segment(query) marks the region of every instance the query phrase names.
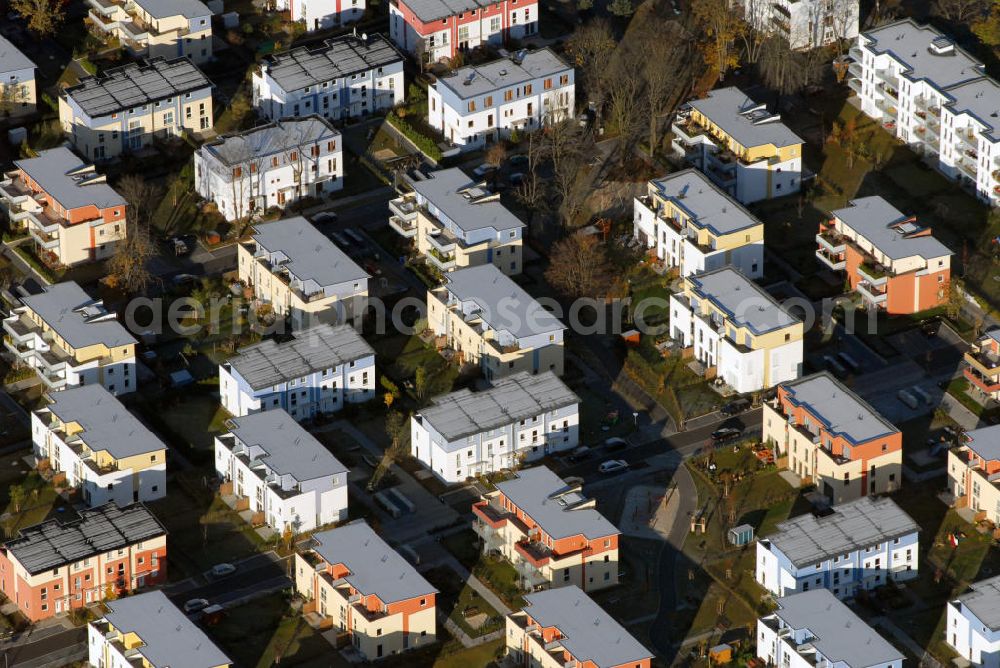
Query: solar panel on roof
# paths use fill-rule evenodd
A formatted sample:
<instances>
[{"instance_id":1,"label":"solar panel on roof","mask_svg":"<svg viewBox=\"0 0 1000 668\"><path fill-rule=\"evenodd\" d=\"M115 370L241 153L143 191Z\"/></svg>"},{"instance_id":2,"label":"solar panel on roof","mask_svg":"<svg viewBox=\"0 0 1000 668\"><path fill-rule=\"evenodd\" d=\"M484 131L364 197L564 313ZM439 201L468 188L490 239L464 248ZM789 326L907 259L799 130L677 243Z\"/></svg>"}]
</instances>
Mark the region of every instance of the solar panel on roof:
<instances>
[{"instance_id":1,"label":"solar panel on roof","mask_svg":"<svg viewBox=\"0 0 1000 668\"><path fill-rule=\"evenodd\" d=\"M203 73L186 57L168 61L162 58L156 58L143 65L133 64L111 69L92 77L85 77L75 86L66 89L65 94L79 105L83 111L92 117L98 117L188 92L213 86Z\"/></svg>"}]
</instances>

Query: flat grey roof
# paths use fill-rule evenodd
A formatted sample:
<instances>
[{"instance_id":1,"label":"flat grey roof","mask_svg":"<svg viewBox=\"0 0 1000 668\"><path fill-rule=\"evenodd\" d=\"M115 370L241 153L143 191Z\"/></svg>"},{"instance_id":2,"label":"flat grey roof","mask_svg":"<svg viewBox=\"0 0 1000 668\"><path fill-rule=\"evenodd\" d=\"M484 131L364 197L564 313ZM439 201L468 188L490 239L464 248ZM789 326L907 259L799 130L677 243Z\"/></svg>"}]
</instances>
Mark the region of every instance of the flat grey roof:
<instances>
[{"instance_id":1,"label":"flat grey roof","mask_svg":"<svg viewBox=\"0 0 1000 668\"><path fill-rule=\"evenodd\" d=\"M757 103L736 87L729 87L710 91L706 97L688 103L710 120L738 143L747 148L762 145L772 144L778 148L804 143L802 139L781 122L776 114L767 113L765 105Z\"/></svg>"},{"instance_id":2,"label":"flat grey roof","mask_svg":"<svg viewBox=\"0 0 1000 668\"><path fill-rule=\"evenodd\" d=\"M289 341L279 342L269 339L242 349L227 361L253 389L258 390L365 357L376 354L374 350L351 325L334 326L323 324L296 333L295 338Z\"/></svg>"},{"instance_id":3,"label":"flat grey roof","mask_svg":"<svg viewBox=\"0 0 1000 668\"><path fill-rule=\"evenodd\" d=\"M790 627L797 630L807 629L815 637L807 641L832 664L844 663L849 668L865 668L903 660L904 655L874 630L826 588L820 588L775 599L778 607L774 614Z\"/></svg>"},{"instance_id":4,"label":"flat grey roof","mask_svg":"<svg viewBox=\"0 0 1000 668\"><path fill-rule=\"evenodd\" d=\"M951 52L940 54L931 51L931 44L943 39L950 41L939 31L928 25L919 25L909 17L900 21L863 32L862 37L867 40L867 46L877 54L888 53L905 66L908 78L914 80L926 80L941 91L956 84L984 76L984 65L956 45Z\"/></svg>"},{"instance_id":5,"label":"flat grey roof","mask_svg":"<svg viewBox=\"0 0 1000 668\"><path fill-rule=\"evenodd\" d=\"M848 207L832 211L831 215L835 217L867 239L885 255L894 260L917 256L927 259L938 258L945 255L951 255L952 251L930 234L919 236L906 236L922 229L914 222L913 217L905 215L880 196L869 196L851 200ZM905 232L897 227L907 224Z\"/></svg>"},{"instance_id":6,"label":"flat grey roof","mask_svg":"<svg viewBox=\"0 0 1000 668\"><path fill-rule=\"evenodd\" d=\"M448 17L479 8L486 8L496 3L486 0L401 0L400 4L408 8L423 22L427 22Z\"/></svg>"},{"instance_id":7,"label":"flat grey roof","mask_svg":"<svg viewBox=\"0 0 1000 668\"><path fill-rule=\"evenodd\" d=\"M92 118L107 116L112 113L142 106L153 102L212 87L212 83L187 57L168 60L155 58L141 65L133 63L104 71L95 76L83 77L78 84L65 89L64 94L76 102L84 112Z\"/></svg>"},{"instance_id":8,"label":"flat grey roof","mask_svg":"<svg viewBox=\"0 0 1000 668\"><path fill-rule=\"evenodd\" d=\"M153 17L159 19L180 15L188 19L211 16L212 12L206 5L198 0L135 0L136 4Z\"/></svg>"},{"instance_id":9,"label":"flat grey roof","mask_svg":"<svg viewBox=\"0 0 1000 668\"><path fill-rule=\"evenodd\" d=\"M307 146L326 139L340 137L340 132L335 129L324 119L316 115L301 118L287 118L242 132L225 135L214 141L204 145L199 149L212 154L225 165L240 165L254 159L290 150L306 150Z\"/></svg>"},{"instance_id":10,"label":"flat grey roof","mask_svg":"<svg viewBox=\"0 0 1000 668\"><path fill-rule=\"evenodd\" d=\"M311 480L345 473L349 470L313 436L307 431L283 409L278 408L231 419L226 422L232 434L247 446L260 446L267 454L256 458L278 475L290 475L298 481Z\"/></svg>"},{"instance_id":11,"label":"flat grey roof","mask_svg":"<svg viewBox=\"0 0 1000 668\"><path fill-rule=\"evenodd\" d=\"M289 259L282 266L303 282L311 280L320 286L329 286L354 281L366 280L371 277L341 249L303 217L297 216L273 222L254 225L253 239L269 253L281 252Z\"/></svg>"},{"instance_id":12,"label":"flat grey roof","mask_svg":"<svg viewBox=\"0 0 1000 668\"><path fill-rule=\"evenodd\" d=\"M411 185L416 192L441 211L463 231L469 231L490 228L500 231L519 229L525 227L524 223L499 202L499 196L488 189L484 181L471 180L460 168L451 168L430 173L430 178L422 180L414 180Z\"/></svg>"},{"instance_id":13,"label":"flat grey roof","mask_svg":"<svg viewBox=\"0 0 1000 668\"><path fill-rule=\"evenodd\" d=\"M779 523L776 532L766 538L798 568L818 563L844 553L917 532L921 529L894 501L888 498L873 499L868 497L862 498L836 506L831 514L824 516L805 514Z\"/></svg>"},{"instance_id":14,"label":"flat grey roof","mask_svg":"<svg viewBox=\"0 0 1000 668\"><path fill-rule=\"evenodd\" d=\"M143 505L139 503L123 508L112 502L101 506L80 511L79 518L63 522L57 517L18 531L18 537L6 542L3 547L32 575L77 562L95 555L117 550L142 541L165 535L166 531L154 515Z\"/></svg>"},{"instance_id":15,"label":"flat grey roof","mask_svg":"<svg viewBox=\"0 0 1000 668\"><path fill-rule=\"evenodd\" d=\"M39 152L37 157L14 161L15 166L26 174L63 207L69 210L92 205L102 208L127 205L126 200L104 181L103 176L92 171L92 165L83 161L67 147L59 147Z\"/></svg>"},{"instance_id":16,"label":"flat grey roof","mask_svg":"<svg viewBox=\"0 0 1000 668\"><path fill-rule=\"evenodd\" d=\"M1000 127L1000 85L993 78L986 77L955 86L948 89L945 94L952 102L944 104L956 114L968 114L974 117L985 126L985 133L992 141L996 141Z\"/></svg>"},{"instance_id":17,"label":"flat grey roof","mask_svg":"<svg viewBox=\"0 0 1000 668\"><path fill-rule=\"evenodd\" d=\"M992 425L965 432L964 437L964 444L966 445L981 458L987 461L993 461L1000 460L1000 425Z\"/></svg>"},{"instance_id":18,"label":"flat grey roof","mask_svg":"<svg viewBox=\"0 0 1000 668\"><path fill-rule=\"evenodd\" d=\"M438 592L424 577L376 534L364 520L356 520L338 528L313 534L313 539L316 543L312 549L330 564L343 564L350 572L343 579L363 595L376 595L383 603L388 604Z\"/></svg>"},{"instance_id":19,"label":"flat grey roof","mask_svg":"<svg viewBox=\"0 0 1000 668\"><path fill-rule=\"evenodd\" d=\"M697 294L713 303L723 311L734 324L746 326L756 334L762 334L801 322L789 313L770 295L738 270L729 265L718 269L694 275L689 278Z\"/></svg>"},{"instance_id":20,"label":"flat grey roof","mask_svg":"<svg viewBox=\"0 0 1000 668\"><path fill-rule=\"evenodd\" d=\"M592 662L599 668L610 668L653 658L654 654L647 649L586 594L575 585L570 585L524 595L527 604L523 610L542 627L557 627L562 637L557 641L580 663Z\"/></svg>"},{"instance_id":21,"label":"flat grey roof","mask_svg":"<svg viewBox=\"0 0 1000 668\"><path fill-rule=\"evenodd\" d=\"M519 470L513 479L496 484L497 489L523 511L554 539L560 539L580 535L592 540L621 533L616 527L590 504L586 507L578 507L590 501L576 487L571 488L545 465Z\"/></svg>"},{"instance_id":22,"label":"flat grey roof","mask_svg":"<svg viewBox=\"0 0 1000 668\"><path fill-rule=\"evenodd\" d=\"M48 393L50 404L45 407L64 423L78 422L83 431L77 435L93 452L106 451L116 459L166 450L166 445L121 404L119 400L101 385L90 384Z\"/></svg>"},{"instance_id":23,"label":"flat grey roof","mask_svg":"<svg viewBox=\"0 0 1000 668\"><path fill-rule=\"evenodd\" d=\"M421 410L419 415L439 433L450 442L560 408L577 404L581 401L558 377L554 372L547 371L536 375L520 372L495 381L491 388L477 392L464 389L436 398L431 405Z\"/></svg>"},{"instance_id":24,"label":"flat grey roof","mask_svg":"<svg viewBox=\"0 0 1000 668\"><path fill-rule=\"evenodd\" d=\"M1000 575L972 583L968 592L958 597L958 601L972 612L980 622L993 631L1000 630Z\"/></svg>"},{"instance_id":25,"label":"flat grey roof","mask_svg":"<svg viewBox=\"0 0 1000 668\"><path fill-rule=\"evenodd\" d=\"M233 662L209 639L207 635L173 604L162 591L157 590L106 602L108 610L104 618L118 631L124 633L136 633L142 642L136 649L145 659L158 668L213 668Z\"/></svg>"},{"instance_id":26,"label":"flat grey roof","mask_svg":"<svg viewBox=\"0 0 1000 668\"><path fill-rule=\"evenodd\" d=\"M446 274L445 288L459 300L475 302L481 310L478 315L495 331L508 331L517 338L564 330L565 326L522 288L493 264L487 264L458 270Z\"/></svg>"},{"instance_id":27,"label":"flat grey roof","mask_svg":"<svg viewBox=\"0 0 1000 668\"><path fill-rule=\"evenodd\" d=\"M42 293L23 297L22 302L38 315L46 324L54 330L74 349L80 349L91 345L102 344L113 347L137 343L135 339L122 324L117 321L113 313L107 311L102 301L93 299L73 280L43 287Z\"/></svg>"},{"instance_id":28,"label":"flat grey roof","mask_svg":"<svg viewBox=\"0 0 1000 668\"><path fill-rule=\"evenodd\" d=\"M0 71L5 73L25 69L32 69L37 68L35 64L9 41L6 37L0 35Z\"/></svg>"},{"instance_id":29,"label":"flat grey roof","mask_svg":"<svg viewBox=\"0 0 1000 668\"><path fill-rule=\"evenodd\" d=\"M439 84L453 91L459 98L466 99L564 72L573 69L548 47L526 53L518 63L513 57L501 58L482 65L472 65L460 68L445 76L438 78L435 86Z\"/></svg>"},{"instance_id":30,"label":"flat grey roof","mask_svg":"<svg viewBox=\"0 0 1000 668\"><path fill-rule=\"evenodd\" d=\"M265 60L267 73L287 92L301 89L402 61L402 56L393 44L382 34L369 34L367 41L349 34L326 40L318 47L303 47L271 56Z\"/></svg>"},{"instance_id":31,"label":"flat grey roof","mask_svg":"<svg viewBox=\"0 0 1000 668\"><path fill-rule=\"evenodd\" d=\"M824 371L793 381L784 383L780 386L787 390L790 401L796 405L803 406L832 433L842 435L853 444L860 444L878 438L898 433L899 429L879 414L876 410L850 390L828 372Z\"/></svg>"},{"instance_id":32,"label":"flat grey roof","mask_svg":"<svg viewBox=\"0 0 1000 668\"><path fill-rule=\"evenodd\" d=\"M690 216L690 222L695 227L706 229L717 235L726 235L763 224L762 222L708 179L703 172L690 168L650 182L663 198L667 199Z\"/></svg>"}]
</instances>

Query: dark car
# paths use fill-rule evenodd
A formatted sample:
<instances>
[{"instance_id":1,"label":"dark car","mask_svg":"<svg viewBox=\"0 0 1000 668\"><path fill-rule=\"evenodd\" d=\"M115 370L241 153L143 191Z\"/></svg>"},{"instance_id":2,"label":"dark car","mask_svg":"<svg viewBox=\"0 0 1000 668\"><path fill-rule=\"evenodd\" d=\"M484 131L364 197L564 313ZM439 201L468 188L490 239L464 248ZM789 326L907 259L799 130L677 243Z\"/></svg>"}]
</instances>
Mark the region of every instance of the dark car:
<instances>
[{"instance_id":1,"label":"dark car","mask_svg":"<svg viewBox=\"0 0 1000 668\"><path fill-rule=\"evenodd\" d=\"M721 414L729 416L736 415L750 409L751 403L747 398L739 398L731 401L724 405L720 410Z\"/></svg>"},{"instance_id":2,"label":"dark car","mask_svg":"<svg viewBox=\"0 0 1000 668\"><path fill-rule=\"evenodd\" d=\"M739 438L742 434L742 430L735 427L721 427L712 433L711 438L714 444L718 444L730 442Z\"/></svg>"}]
</instances>

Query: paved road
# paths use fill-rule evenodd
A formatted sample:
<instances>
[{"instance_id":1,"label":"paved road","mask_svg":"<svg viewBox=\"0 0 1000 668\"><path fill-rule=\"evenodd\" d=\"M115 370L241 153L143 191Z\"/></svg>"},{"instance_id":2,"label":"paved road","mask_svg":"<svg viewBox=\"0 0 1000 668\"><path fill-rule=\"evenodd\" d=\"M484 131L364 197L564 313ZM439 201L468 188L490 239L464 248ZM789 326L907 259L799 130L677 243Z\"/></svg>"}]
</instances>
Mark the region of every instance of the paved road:
<instances>
[{"instance_id":1,"label":"paved road","mask_svg":"<svg viewBox=\"0 0 1000 668\"><path fill-rule=\"evenodd\" d=\"M3 658L5 667L33 668L37 667L59 665L86 657L86 648L87 628L79 628L58 630L50 633L40 632L29 637L27 641L17 645L0 648L0 654Z\"/></svg>"}]
</instances>

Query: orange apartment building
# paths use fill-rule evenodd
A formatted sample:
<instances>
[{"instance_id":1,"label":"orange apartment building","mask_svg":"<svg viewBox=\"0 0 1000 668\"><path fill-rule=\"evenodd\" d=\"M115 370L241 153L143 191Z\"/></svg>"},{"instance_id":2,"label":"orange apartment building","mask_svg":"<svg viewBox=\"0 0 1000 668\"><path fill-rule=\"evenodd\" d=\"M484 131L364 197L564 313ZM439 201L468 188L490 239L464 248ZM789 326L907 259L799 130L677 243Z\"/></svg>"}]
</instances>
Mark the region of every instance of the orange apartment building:
<instances>
[{"instance_id":1,"label":"orange apartment building","mask_svg":"<svg viewBox=\"0 0 1000 668\"><path fill-rule=\"evenodd\" d=\"M134 504L124 508L109 504L81 511L79 518L64 523L55 518L21 530L18 536L0 546L0 590L33 623L106 599L112 591L116 596L150 585L166 582L166 530L143 504Z\"/></svg>"},{"instance_id":2,"label":"orange apartment building","mask_svg":"<svg viewBox=\"0 0 1000 668\"><path fill-rule=\"evenodd\" d=\"M473 505L474 527L481 539L484 553L500 553L515 566L524 589L531 590L575 585L586 591L593 591L619 584L619 530L596 510L595 500L583 496L580 483L568 484L544 466L520 470L513 479L497 484L495 490Z\"/></svg>"},{"instance_id":3,"label":"orange apartment building","mask_svg":"<svg viewBox=\"0 0 1000 668\"><path fill-rule=\"evenodd\" d=\"M428 645L436 641L436 589L382 539L361 519L337 528L314 534L305 549L296 554L295 590L308 601L302 608L308 622L319 628L333 628L338 634L347 638L364 660L372 661Z\"/></svg>"},{"instance_id":4,"label":"orange apartment building","mask_svg":"<svg viewBox=\"0 0 1000 668\"><path fill-rule=\"evenodd\" d=\"M61 265L70 266L111 257L115 244L126 237L126 200L107 184L104 175L98 174L92 165L85 163L68 148L60 147L40 152L37 157L15 161L16 169L0 178L0 204L13 229L27 231L35 245L39 255Z\"/></svg>"},{"instance_id":5,"label":"orange apartment building","mask_svg":"<svg viewBox=\"0 0 1000 668\"><path fill-rule=\"evenodd\" d=\"M914 217L906 216L878 195L852 200L848 207L831 212L831 220L821 224L816 239L818 245L816 256L823 265L832 270L845 272L850 289L858 293L866 304L893 314L911 314L939 306L947 300L952 252L932 236L930 228L920 226Z\"/></svg>"},{"instance_id":6,"label":"orange apartment building","mask_svg":"<svg viewBox=\"0 0 1000 668\"><path fill-rule=\"evenodd\" d=\"M947 470L950 491L954 498L954 505L959 508L968 507L978 514L982 513L985 519L1000 526L1000 425L994 425L966 432L962 435L960 444L949 451Z\"/></svg>"},{"instance_id":7,"label":"orange apartment building","mask_svg":"<svg viewBox=\"0 0 1000 668\"><path fill-rule=\"evenodd\" d=\"M970 384L986 398L1000 400L1000 330L993 330L980 337L964 355L964 363L963 374Z\"/></svg>"},{"instance_id":8,"label":"orange apartment building","mask_svg":"<svg viewBox=\"0 0 1000 668\"><path fill-rule=\"evenodd\" d=\"M524 597L526 604L522 610L508 615L506 619L506 650L508 659L513 665L528 668L650 668L653 654L640 643L585 593L573 585L529 594Z\"/></svg>"},{"instance_id":9,"label":"orange apartment building","mask_svg":"<svg viewBox=\"0 0 1000 668\"><path fill-rule=\"evenodd\" d=\"M902 480L902 432L883 417L873 408L826 371L779 385L775 399L763 405L763 442L772 444L777 458L787 458L787 468L801 478L810 482L833 504L839 504L870 495L890 492L899 488Z\"/></svg>"}]
</instances>

